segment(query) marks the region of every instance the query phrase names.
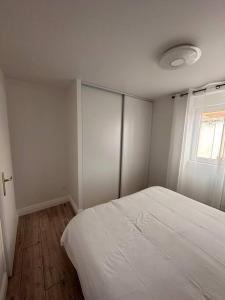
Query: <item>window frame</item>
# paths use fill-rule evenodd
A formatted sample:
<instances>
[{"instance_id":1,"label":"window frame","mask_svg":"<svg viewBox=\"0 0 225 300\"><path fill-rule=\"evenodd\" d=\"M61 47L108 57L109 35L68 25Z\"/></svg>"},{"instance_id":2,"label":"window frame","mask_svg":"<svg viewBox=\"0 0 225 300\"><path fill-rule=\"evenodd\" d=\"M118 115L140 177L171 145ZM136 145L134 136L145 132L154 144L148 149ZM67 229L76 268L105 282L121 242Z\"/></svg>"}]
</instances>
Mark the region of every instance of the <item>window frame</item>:
<instances>
[{"instance_id":1,"label":"window frame","mask_svg":"<svg viewBox=\"0 0 225 300\"><path fill-rule=\"evenodd\" d=\"M220 155L217 159L209 158L198 157L198 148L200 135L201 125L201 118L203 113L211 112L224 111L225 111L225 105L216 105L210 106L203 108L198 107L195 109L194 118L193 135L192 143L191 148L191 160L199 163L203 163L212 165L216 165L219 161L223 164L225 165L225 158L224 154L225 148L225 140L223 146L221 140L220 154ZM225 123L224 121L223 132L223 138L225 135Z\"/></svg>"}]
</instances>

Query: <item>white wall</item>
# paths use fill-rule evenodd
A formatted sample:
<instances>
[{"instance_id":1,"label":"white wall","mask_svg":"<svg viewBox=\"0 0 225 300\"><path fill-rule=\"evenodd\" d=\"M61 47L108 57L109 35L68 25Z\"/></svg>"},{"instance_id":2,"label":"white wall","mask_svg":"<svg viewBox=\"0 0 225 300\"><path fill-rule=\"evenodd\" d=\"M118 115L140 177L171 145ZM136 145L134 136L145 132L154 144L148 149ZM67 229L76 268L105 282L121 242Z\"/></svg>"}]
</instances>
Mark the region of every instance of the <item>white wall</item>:
<instances>
[{"instance_id":1,"label":"white wall","mask_svg":"<svg viewBox=\"0 0 225 300\"><path fill-rule=\"evenodd\" d=\"M68 192L68 175L67 171L68 161L68 142L67 133L68 127L67 114L66 95L63 89L51 86L30 83L16 80L8 79L6 85L8 100L8 109L12 150L13 163L15 180L16 204L18 209L66 195Z\"/></svg>"},{"instance_id":2,"label":"white wall","mask_svg":"<svg viewBox=\"0 0 225 300\"><path fill-rule=\"evenodd\" d=\"M158 185L162 186L166 186L166 181L168 160L170 143L170 138L172 121L173 107L173 102L170 96L169 96L156 99L153 103L152 130L151 142L150 157L150 174L149 185L151 186Z\"/></svg>"}]
</instances>

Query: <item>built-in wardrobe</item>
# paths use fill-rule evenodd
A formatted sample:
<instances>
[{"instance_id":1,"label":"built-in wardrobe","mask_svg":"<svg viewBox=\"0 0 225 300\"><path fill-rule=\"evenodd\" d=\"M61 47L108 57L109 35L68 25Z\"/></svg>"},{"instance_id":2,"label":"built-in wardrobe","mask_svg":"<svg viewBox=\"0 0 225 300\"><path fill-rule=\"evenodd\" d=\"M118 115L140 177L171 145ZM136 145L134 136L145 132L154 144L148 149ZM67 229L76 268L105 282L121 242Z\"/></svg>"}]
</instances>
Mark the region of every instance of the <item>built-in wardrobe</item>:
<instances>
[{"instance_id":1,"label":"built-in wardrobe","mask_svg":"<svg viewBox=\"0 0 225 300\"><path fill-rule=\"evenodd\" d=\"M78 144L78 168L79 208L88 208L138 191L148 186L149 168L149 157L151 134L152 102L125 95L118 92L114 92L84 84L79 84L77 96Z\"/></svg>"}]
</instances>

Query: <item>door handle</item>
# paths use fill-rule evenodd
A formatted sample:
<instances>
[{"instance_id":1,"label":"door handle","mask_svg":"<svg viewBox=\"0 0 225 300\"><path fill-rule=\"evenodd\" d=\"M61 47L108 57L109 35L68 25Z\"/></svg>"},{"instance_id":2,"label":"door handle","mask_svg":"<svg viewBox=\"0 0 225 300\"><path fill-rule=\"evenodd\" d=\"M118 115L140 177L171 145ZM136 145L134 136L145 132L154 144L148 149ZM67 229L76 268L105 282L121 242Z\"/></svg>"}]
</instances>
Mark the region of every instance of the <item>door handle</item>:
<instances>
[{"instance_id":1,"label":"door handle","mask_svg":"<svg viewBox=\"0 0 225 300\"><path fill-rule=\"evenodd\" d=\"M3 192L4 196L6 196L6 188L5 184L10 181L12 181L13 177L12 179L12 176L8 178L5 178L4 173L3 171L2 173L2 178Z\"/></svg>"}]
</instances>

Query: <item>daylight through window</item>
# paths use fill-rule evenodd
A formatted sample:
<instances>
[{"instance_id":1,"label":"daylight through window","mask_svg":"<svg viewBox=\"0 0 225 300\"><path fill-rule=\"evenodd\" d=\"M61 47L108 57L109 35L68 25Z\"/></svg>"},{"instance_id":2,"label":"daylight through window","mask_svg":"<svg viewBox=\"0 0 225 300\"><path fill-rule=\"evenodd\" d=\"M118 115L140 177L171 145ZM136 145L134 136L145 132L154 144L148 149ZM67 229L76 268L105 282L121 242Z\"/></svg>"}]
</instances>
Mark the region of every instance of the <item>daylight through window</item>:
<instances>
[{"instance_id":1,"label":"daylight through window","mask_svg":"<svg viewBox=\"0 0 225 300\"><path fill-rule=\"evenodd\" d=\"M217 111L215 112L206 112L202 113L201 118L200 130L199 137L197 153L197 158L212 159L224 159L225 137L225 131L224 127L225 123L225 111Z\"/></svg>"}]
</instances>

